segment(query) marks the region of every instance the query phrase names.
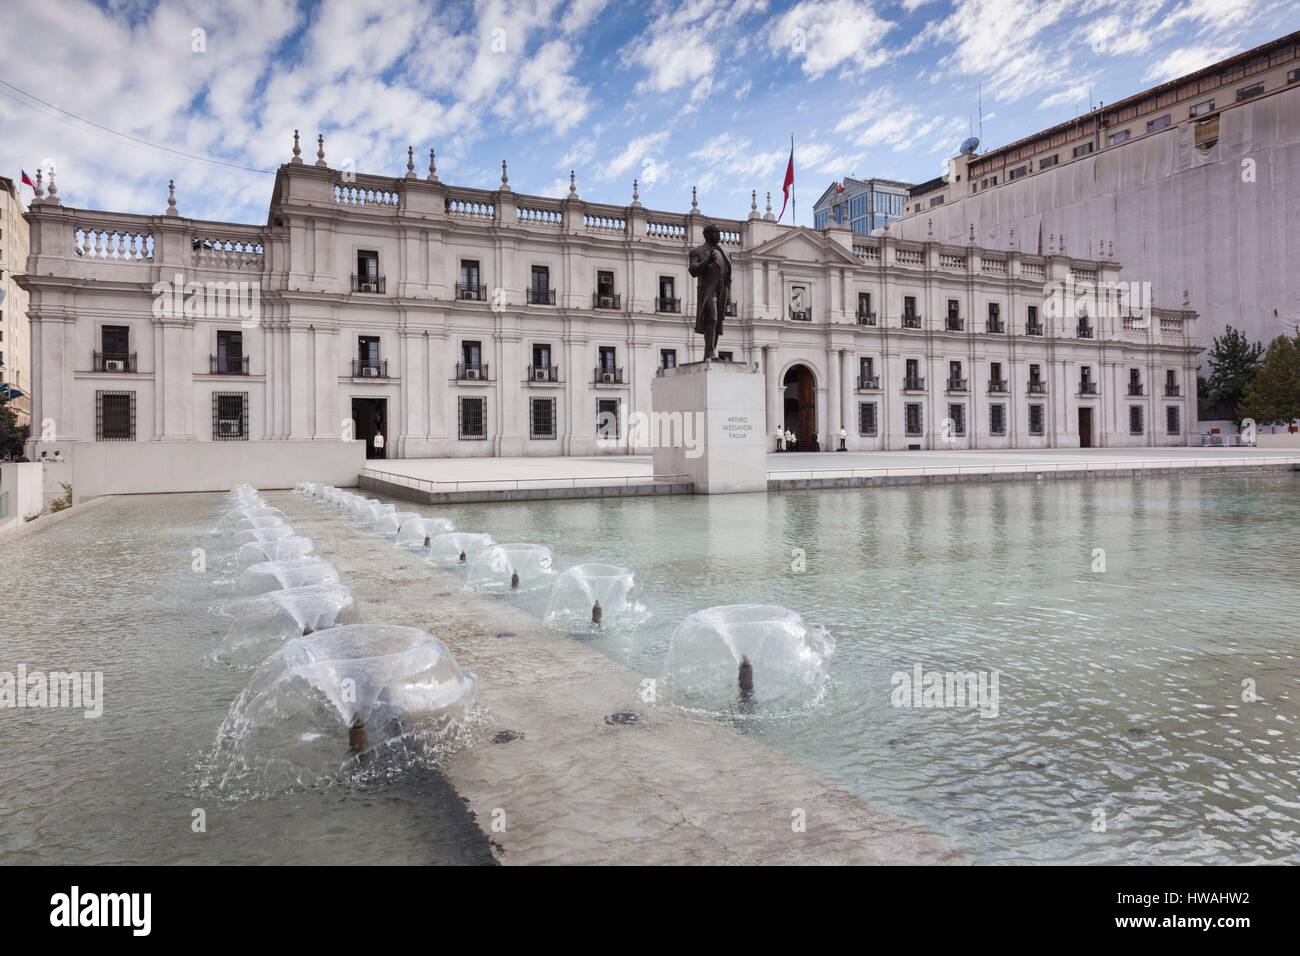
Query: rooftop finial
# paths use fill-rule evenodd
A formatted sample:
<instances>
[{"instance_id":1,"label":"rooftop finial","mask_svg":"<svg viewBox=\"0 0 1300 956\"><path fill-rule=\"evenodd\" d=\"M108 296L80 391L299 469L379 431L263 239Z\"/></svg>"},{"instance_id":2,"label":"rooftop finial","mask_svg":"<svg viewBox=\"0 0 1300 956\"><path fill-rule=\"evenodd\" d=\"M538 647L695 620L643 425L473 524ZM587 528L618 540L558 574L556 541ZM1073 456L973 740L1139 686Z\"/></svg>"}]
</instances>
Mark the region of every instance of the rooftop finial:
<instances>
[{"instance_id":1,"label":"rooftop finial","mask_svg":"<svg viewBox=\"0 0 1300 956\"><path fill-rule=\"evenodd\" d=\"M639 195L639 179L634 178L632 198L632 205L638 207L640 206Z\"/></svg>"},{"instance_id":2,"label":"rooftop finial","mask_svg":"<svg viewBox=\"0 0 1300 956\"><path fill-rule=\"evenodd\" d=\"M748 218L752 220L761 218L757 206L757 195L756 190L751 190L751 209Z\"/></svg>"},{"instance_id":3,"label":"rooftop finial","mask_svg":"<svg viewBox=\"0 0 1300 956\"><path fill-rule=\"evenodd\" d=\"M408 157L406 167L406 179L416 179L415 169L413 155L413 146L408 145Z\"/></svg>"},{"instance_id":4,"label":"rooftop finial","mask_svg":"<svg viewBox=\"0 0 1300 956\"><path fill-rule=\"evenodd\" d=\"M318 144L317 159L315 163L315 167L327 168L327 164L325 161L324 143L323 134L318 133Z\"/></svg>"},{"instance_id":5,"label":"rooftop finial","mask_svg":"<svg viewBox=\"0 0 1300 956\"><path fill-rule=\"evenodd\" d=\"M299 130L295 128L293 135L293 143L291 164L302 164L300 143Z\"/></svg>"},{"instance_id":6,"label":"rooftop finial","mask_svg":"<svg viewBox=\"0 0 1300 956\"><path fill-rule=\"evenodd\" d=\"M1066 251L1066 247L1065 236L1063 232L1060 236L1059 246L1059 250L1062 255L1064 255Z\"/></svg>"},{"instance_id":7,"label":"rooftop finial","mask_svg":"<svg viewBox=\"0 0 1300 956\"><path fill-rule=\"evenodd\" d=\"M692 186L692 194L691 207L692 211L698 211L697 190L696 186Z\"/></svg>"},{"instance_id":8,"label":"rooftop finial","mask_svg":"<svg viewBox=\"0 0 1300 956\"><path fill-rule=\"evenodd\" d=\"M43 200L44 191L42 183L43 175L42 167L37 167L34 190L34 200Z\"/></svg>"},{"instance_id":9,"label":"rooftop finial","mask_svg":"<svg viewBox=\"0 0 1300 956\"><path fill-rule=\"evenodd\" d=\"M773 212L771 192L769 190L766 194L766 210L763 219L766 221L773 221L775 217Z\"/></svg>"},{"instance_id":10,"label":"rooftop finial","mask_svg":"<svg viewBox=\"0 0 1300 956\"><path fill-rule=\"evenodd\" d=\"M1055 255L1055 233L1049 234L1048 255Z\"/></svg>"},{"instance_id":11,"label":"rooftop finial","mask_svg":"<svg viewBox=\"0 0 1300 956\"><path fill-rule=\"evenodd\" d=\"M174 179L169 179L169 186L168 206L165 215L172 216L179 216L176 201Z\"/></svg>"},{"instance_id":12,"label":"rooftop finial","mask_svg":"<svg viewBox=\"0 0 1300 956\"><path fill-rule=\"evenodd\" d=\"M46 201L55 205L60 205L61 201L57 196L58 191L55 179L55 170L52 164L49 171L49 185L47 199Z\"/></svg>"},{"instance_id":13,"label":"rooftop finial","mask_svg":"<svg viewBox=\"0 0 1300 956\"><path fill-rule=\"evenodd\" d=\"M571 170L570 176L569 199L578 199L578 194L576 188L576 174L574 170Z\"/></svg>"},{"instance_id":14,"label":"rooftop finial","mask_svg":"<svg viewBox=\"0 0 1300 956\"><path fill-rule=\"evenodd\" d=\"M436 170L436 160L435 149L431 147L429 151L429 167L427 181L435 183L439 181Z\"/></svg>"},{"instance_id":15,"label":"rooftop finial","mask_svg":"<svg viewBox=\"0 0 1300 956\"><path fill-rule=\"evenodd\" d=\"M501 163L502 172L501 179L501 183L503 187L508 186L508 175L507 162L503 159Z\"/></svg>"}]
</instances>

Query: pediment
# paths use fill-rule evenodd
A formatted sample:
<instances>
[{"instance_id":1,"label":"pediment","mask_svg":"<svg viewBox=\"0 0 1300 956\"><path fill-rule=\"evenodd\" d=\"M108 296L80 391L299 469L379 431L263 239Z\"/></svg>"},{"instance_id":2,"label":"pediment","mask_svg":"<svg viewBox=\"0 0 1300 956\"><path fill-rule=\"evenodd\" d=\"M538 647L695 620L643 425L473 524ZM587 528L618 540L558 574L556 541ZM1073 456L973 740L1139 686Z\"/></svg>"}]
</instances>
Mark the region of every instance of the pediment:
<instances>
[{"instance_id":1,"label":"pediment","mask_svg":"<svg viewBox=\"0 0 1300 956\"><path fill-rule=\"evenodd\" d=\"M823 264L829 262L856 266L861 264L857 258L839 245L820 233L804 228L786 230L782 235L761 244L750 251L752 256L759 257L779 258L791 261Z\"/></svg>"}]
</instances>

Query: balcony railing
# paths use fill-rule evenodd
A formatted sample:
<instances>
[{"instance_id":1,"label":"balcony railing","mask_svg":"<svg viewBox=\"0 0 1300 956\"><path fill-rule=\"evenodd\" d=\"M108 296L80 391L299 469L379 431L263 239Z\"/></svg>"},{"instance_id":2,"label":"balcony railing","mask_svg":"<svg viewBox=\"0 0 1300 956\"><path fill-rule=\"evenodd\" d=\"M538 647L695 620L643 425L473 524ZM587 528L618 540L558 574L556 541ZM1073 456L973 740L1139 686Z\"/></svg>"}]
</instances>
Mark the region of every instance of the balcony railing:
<instances>
[{"instance_id":1,"label":"balcony railing","mask_svg":"<svg viewBox=\"0 0 1300 956\"><path fill-rule=\"evenodd\" d=\"M672 297L656 297L655 302L655 311L659 313L681 313L681 299Z\"/></svg>"},{"instance_id":2,"label":"balcony railing","mask_svg":"<svg viewBox=\"0 0 1300 956\"><path fill-rule=\"evenodd\" d=\"M992 394L1004 394L1008 392L1008 384L1006 380L996 379L990 379L988 385L988 392Z\"/></svg>"},{"instance_id":3,"label":"balcony railing","mask_svg":"<svg viewBox=\"0 0 1300 956\"><path fill-rule=\"evenodd\" d=\"M526 291L526 303L532 305L547 305L554 306L556 303L556 294L555 290L547 288L537 288L529 287Z\"/></svg>"},{"instance_id":4,"label":"balcony railing","mask_svg":"<svg viewBox=\"0 0 1300 956\"><path fill-rule=\"evenodd\" d=\"M811 313L806 310L791 310L789 316L792 321L811 321Z\"/></svg>"},{"instance_id":5,"label":"balcony railing","mask_svg":"<svg viewBox=\"0 0 1300 956\"><path fill-rule=\"evenodd\" d=\"M859 375L858 380L858 390L879 390L880 386L878 376L871 376Z\"/></svg>"},{"instance_id":6,"label":"balcony railing","mask_svg":"<svg viewBox=\"0 0 1300 956\"><path fill-rule=\"evenodd\" d=\"M1047 389L1045 381L1035 381L1031 380L1028 384L1028 392L1031 394L1046 394Z\"/></svg>"},{"instance_id":7,"label":"balcony railing","mask_svg":"<svg viewBox=\"0 0 1300 956\"><path fill-rule=\"evenodd\" d=\"M353 274L351 278L351 291L355 293L378 294L385 294L385 276L360 276Z\"/></svg>"},{"instance_id":8,"label":"balcony railing","mask_svg":"<svg viewBox=\"0 0 1300 956\"><path fill-rule=\"evenodd\" d=\"M1025 334L1033 336L1042 336L1044 333L1042 324L1037 322L1027 322L1026 327Z\"/></svg>"},{"instance_id":9,"label":"balcony railing","mask_svg":"<svg viewBox=\"0 0 1300 956\"><path fill-rule=\"evenodd\" d=\"M912 329L921 329L921 317L918 315L905 313L902 318L902 327Z\"/></svg>"},{"instance_id":10,"label":"balcony railing","mask_svg":"<svg viewBox=\"0 0 1300 956\"><path fill-rule=\"evenodd\" d=\"M1077 327L1077 337L1083 339L1089 339L1093 338L1093 329L1091 325L1084 323L1080 323Z\"/></svg>"},{"instance_id":11,"label":"balcony railing","mask_svg":"<svg viewBox=\"0 0 1300 956\"><path fill-rule=\"evenodd\" d=\"M529 365L527 372L527 382L555 383L560 383L559 372L559 367L551 365Z\"/></svg>"},{"instance_id":12,"label":"balcony railing","mask_svg":"<svg viewBox=\"0 0 1300 956\"><path fill-rule=\"evenodd\" d=\"M455 371L456 381L489 381L489 365L485 363L457 363Z\"/></svg>"},{"instance_id":13,"label":"balcony railing","mask_svg":"<svg viewBox=\"0 0 1300 956\"><path fill-rule=\"evenodd\" d=\"M1144 388L1143 384L1130 382L1128 385L1128 395L1136 397L1144 395Z\"/></svg>"},{"instance_id":14,"label":"balcony railing","mask_svg":"<svg viewBox=\"0 0 1300 956\"><path fill-rule=\"evenodd\" d=\"M906 391L925 391L925 378L920 376L911 376L904 379L903 388Z\"/></svg>"},{"instance_id":15,"label":"balcony railing","mask_svg":"<svg viewBox=\"0 0 1300 956\"><path fill-rule=\"evenodd\" d=\"M94 372L114 372L133 373L137 371L137 354L122 352L97 352L92 352L93 368Z\"/></svg>"},{"instance_id":16,"label":"balcony railing","mask_svg":"<svg viewBox=\"0 0 1300 956\"><path fill-rule=\"evenodd\" d=\"M949 315L946 319L946 330L953 331L959 332L964 330L964 320L957 316Z\"/></svg>"},{"instance_id":17,"label":"balcony railing","mask_svg":"<svg viewBox=\"0 0 1300 956\"><path fill-rule=\"evenodd\" d=\"M1164 397L1181 397L1181 387L1176 384L1166 384L1164 387Z\"/></svg>"},{"instance_id":18,"label":"balcony railing","mask_svg":"<svg viewBox=\"0 0 1300 956\"><path fill-rule=\"evenodd\" d=\"M1094 395L1098 394L1097 382L1083 381L1081 380L1079 384L1079 395Z\"/></svg>"},{"instance_id":19,"label":"balcony railing","mask_svg":"<svg viewBox=\"0 0 1300 956\"><path fill-rule=\"evenodd\" d=\"M986 321L986 332L996 334L1001 334L1005 332L1005 323L1000 319L990 319Z\"/></svg>"},{"instance_id":20,"label":"balcony railing","mask_svg":"<svg viewBox=\"0 0 1300 956\"><path fill-rule=\"evenodd\" d=\"M352 363L352 378L388 378L387 360L369 359L354 359Z\"/></svg>"},{"instance_id":21,"label":"balcony railing","mask_svg":"<svg viewBox=\"0 0 1300 956\"><path fill-rule=\"evenodd\" d=\"M472 284L456 283L455 292L456 299L464 301L476 301L481 302L486 301L486 286L478 283Z\"/></svg>"},{"instance_id":22,"label":"balcony railing","mask_svg":"<svg viewBox=\"0 0 1300 956\"><path fill-rule=\"evenodd\" d=\"M964 392L968 390L968 380L965 378L954 378L950 377L947 381L947 390L951 392Z\"/></svg>"},{"instance_id":23,"label":"balcony railing","mask_svg":"<svg viewBox=\"0 0 1300 956\"><path fill-rule=\"evenodd\" d=\"M605 293L593 292L592 309L602 309L617 310L621 309L621 294L613 293Z\"/></svg>"},{"instance_id":24,"label":"balcony railing","mask_svg":"<svg viewBox=\"0 0 1300 956\"><path fill-rule=\"evenodd\" d=\"M210 373L224 375L249 375L249 357L245 355L219 354L210 354Z\"/></svg>"},{"instance_id":25,"label":"balcony railing","mask_svg":"<svg viewBox=\"0 0 1300 956\"><path fill-rule=\"evenodd\" d=\"M855 315L857 324L865 326L875 326L877 323L877 317L875 311L858 310Z\"/></svg>"},{"instance_id":26,"label":"balcony railing","mask_svg":"<svg viewBox=\"0 0 1300 956\"><path fill-rule=\"evenodd\" d=\"M614 384L619 385L624 384L624 373L622 368L609 368L598 366L594 369L594 376L593 380L595 384Z\"/></svg>"}]
</instances>

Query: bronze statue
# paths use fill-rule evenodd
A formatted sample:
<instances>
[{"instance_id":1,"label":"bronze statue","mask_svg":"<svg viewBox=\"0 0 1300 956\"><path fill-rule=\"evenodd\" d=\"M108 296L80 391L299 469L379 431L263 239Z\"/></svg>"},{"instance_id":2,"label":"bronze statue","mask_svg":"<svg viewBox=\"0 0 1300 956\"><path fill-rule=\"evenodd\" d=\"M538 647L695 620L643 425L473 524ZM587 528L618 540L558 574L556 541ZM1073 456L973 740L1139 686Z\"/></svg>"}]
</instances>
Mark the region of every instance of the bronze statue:
<instances>
[{"instance_id":1,"label":"bronze statue","mask_svg":"<svg viewBox=\"0 0 1300 956\"><path fill-rule=\"evenodd\" d=\"M697 279L697 315L694 328L705 340L704 361L716 360L716 345L723 332L723 322L730 299L731 275L730 261L720 246L720 231L715 224L707 224L704 229L705 244L692 249L689 254L689 274Z\"/></svg>"}]
</instances>

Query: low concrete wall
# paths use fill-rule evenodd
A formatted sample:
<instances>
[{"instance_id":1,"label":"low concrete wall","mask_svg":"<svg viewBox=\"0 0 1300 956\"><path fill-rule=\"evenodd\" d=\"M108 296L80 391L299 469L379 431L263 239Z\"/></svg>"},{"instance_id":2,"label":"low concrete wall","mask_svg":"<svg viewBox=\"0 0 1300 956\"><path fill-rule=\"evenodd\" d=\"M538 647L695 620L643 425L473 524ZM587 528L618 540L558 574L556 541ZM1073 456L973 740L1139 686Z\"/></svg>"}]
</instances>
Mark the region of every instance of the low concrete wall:
<instances>
[{"instance_id":1,"label":"low concrete wall","mask_svg":"<svg viewBox=\"0 0 1300 956\"><path fill-rule=\"evenodd\" d=\"M425 504L473 503L557 499L579 499L687 494L694 494L694 486L689 482L659 482L635 484L539 488L491 489L439 492L416 488L397 482L386 481L364 473L357 482L360 488L393 498Z\"/></svg>"},{"instance_id":2,"label":"low concrete wall","mask_svg":"<svg viewBox=\"0 0 1300 956\"><path fill-rule=\"evenodd\" d=\"M1273 448L1300 449L1300 433L1283 433L1271 434L1257 433L1256 438L1257 448Z\"/></svg>"},{"instance_id":3,"label":"low concrete wall","mask_svg":"<svg viewBox=\"0 0 1300 956\"><path fill-rule=\"evenodd\" d=\"M355 486L366 459L364 442L322 441L235 441L229 442L80 442L69 448L73 489L79 501L108 494L192 492L226 490L244 481L260 489L290 488L300 481L318 481L344 487Z\"/></svg>"},{"instance_id":4,"label":"low concrete wall","mask_svg":"<svg viewBox=\"0 0 1300 956\"><path fill-rule=\"evenodd\" d=\"M39 463L0 463L0 533L23 526L25 517L40 513L46 505L43 493L43 466Z\"/></svg>"}]
</instances>

